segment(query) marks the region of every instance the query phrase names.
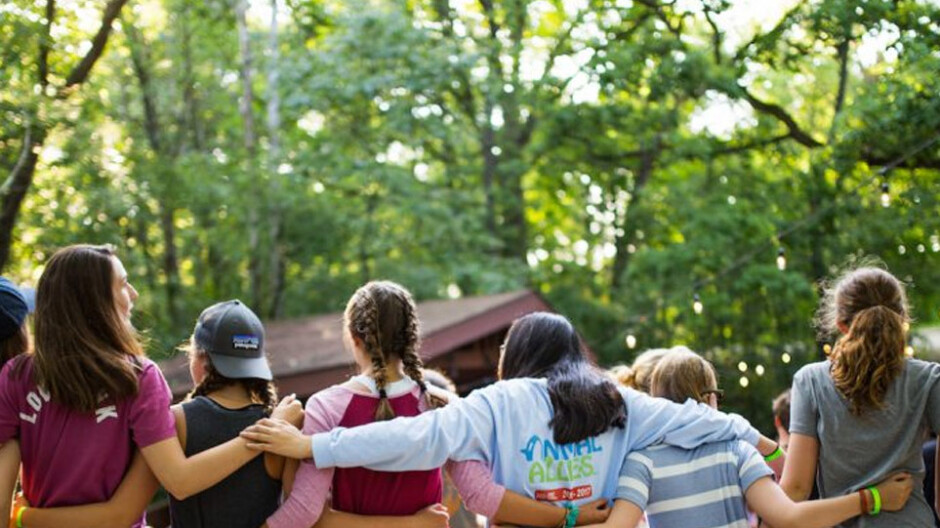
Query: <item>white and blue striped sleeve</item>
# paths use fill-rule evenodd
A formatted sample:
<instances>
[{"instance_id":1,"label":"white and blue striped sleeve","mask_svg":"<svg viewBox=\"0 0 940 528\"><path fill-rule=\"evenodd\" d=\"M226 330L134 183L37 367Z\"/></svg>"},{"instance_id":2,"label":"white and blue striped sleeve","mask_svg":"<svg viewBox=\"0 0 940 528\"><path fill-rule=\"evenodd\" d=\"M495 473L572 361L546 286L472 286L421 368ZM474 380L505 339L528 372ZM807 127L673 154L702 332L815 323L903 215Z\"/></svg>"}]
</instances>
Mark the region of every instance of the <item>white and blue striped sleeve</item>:
<instances>
[{"instance_id":1,"label":"white and blue striped sleeve","mask_svg":"<svg viewBox=\"0 0 940 528\"><path fill-rule=\"evenodd\" d=\"M755 447L743 441L734 442L734 449L737 460L739 482L741 487L742 491L746 492L750 486L758 480L765 477L773 476L773 471L766 463Z\"/></svg>"},{"instance_id":2,"label":"white and blue striped sleeve","mask_svg":"<svg viewBox=\"0 0 940 528\"><path fill-rule=\"evenodd\" d=\"M454 461L477 460L490 463L492 447L495 443L495 419L491 401L487 396L490 391L499 390L498 384L473 392L466 398L453 401L443 408L427 412L415 417L401 417L388 421L373 423L353 428L336 428L329 432L313 435L311 441L314 461L317 467L362 467L382 471L405 471L437 469L449 459Z\"/></svg>"},{"instance_id":3,"label":"white and blue striped sleeve","mask_svg":"<svg viewBox=\"0 0 940 528\"><path fill-rule=\"evenodd\" d=\"M633 452L627 456L621 468L616 495L617 499L625 500L634 504L642 510L646 509L649 499L650 488L652 483L652 460L640 452Z\"/></svg>"}]
</instances>

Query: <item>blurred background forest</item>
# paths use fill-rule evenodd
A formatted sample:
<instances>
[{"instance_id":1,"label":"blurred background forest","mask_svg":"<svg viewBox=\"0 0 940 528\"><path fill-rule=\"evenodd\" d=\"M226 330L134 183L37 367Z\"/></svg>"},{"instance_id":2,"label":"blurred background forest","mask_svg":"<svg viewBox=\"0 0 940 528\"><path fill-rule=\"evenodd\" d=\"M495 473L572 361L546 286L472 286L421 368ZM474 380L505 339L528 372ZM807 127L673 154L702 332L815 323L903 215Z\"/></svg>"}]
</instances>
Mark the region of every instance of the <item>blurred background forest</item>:
<instances>
[{"instance_id":1,"label":"blurred background forest","mask_svg":"<svg viewBox=\"0 0 940 528\"><path fill-rule=\"evenodd\" d=\"M861 257L876 256L909 285L918 328L937 322L940 291L940 2L922 0L4 0L0 9L0 259L4 274L34 286L49 255L60 246L81 241L116 244L140 294L134 322L150 336L152 356L163 357L188 336L199 310L217 300L239 297L269 320L340 310L355 287L374 277L400 281L422 300L532 288L574 321L604 364L629 361L638 350L682 343L716 360L735 409L761 414L799 366L821 356L811 323L819 282Z\"/></svg>"}]
</instances>

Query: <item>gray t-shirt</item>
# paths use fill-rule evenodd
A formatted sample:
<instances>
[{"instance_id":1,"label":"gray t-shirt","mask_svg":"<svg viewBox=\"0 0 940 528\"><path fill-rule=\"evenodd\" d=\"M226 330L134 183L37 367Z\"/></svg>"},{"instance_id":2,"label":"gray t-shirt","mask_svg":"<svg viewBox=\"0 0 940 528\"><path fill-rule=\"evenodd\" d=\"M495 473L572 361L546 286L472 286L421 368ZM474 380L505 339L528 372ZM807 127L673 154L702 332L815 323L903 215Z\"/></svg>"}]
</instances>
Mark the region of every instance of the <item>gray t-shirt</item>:
<instances>
[{"instance_id":1,"label":"gray t-shirt","mask_svg":"<svg viewBox=\"0 0 940 528\"><path fill-rule=\"evenodd\" d=\"M904 509L895 513L884 512L874 517L863 516L843 523L842 527L933 527L932 506L927 504L923 495L924 466L921 449L927 431L940 431L940 365L908 358L901 372L888 389L882 410L869 411L860 416L853 415L846 400L836 388L830 375L831 362L825 361L804 366L795 375L791 395L791 415L790 432L817 438L819 442L819 462L817 468L817 483L821 498L841 496L877 482L897 471L910 471L915 480L912 494Z\"/></svg>"}]
</instances>

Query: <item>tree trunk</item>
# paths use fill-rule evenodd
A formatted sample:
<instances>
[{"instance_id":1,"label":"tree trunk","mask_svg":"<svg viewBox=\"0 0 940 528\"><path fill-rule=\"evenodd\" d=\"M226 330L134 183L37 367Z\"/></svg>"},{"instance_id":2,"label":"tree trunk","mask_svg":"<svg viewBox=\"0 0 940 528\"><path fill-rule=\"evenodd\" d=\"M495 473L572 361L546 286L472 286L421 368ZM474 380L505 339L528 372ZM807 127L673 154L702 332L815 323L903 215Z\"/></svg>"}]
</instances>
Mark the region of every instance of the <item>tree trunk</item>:
<instances>
[{"instance_id":1,"label":"tree trunk","mask_svg":"<svg viewBox=\"0 0 940 528\"><path fill-rule=\"evenodd\" d=\"M12 235L21 205L31 185L41 149L46 137L47 132L45 128L31 121L25 126L24 137L20 157L0 189L0 237L0 270L4 269L9 260L12 243Z\"/></svg>"},{"instance_id":2,"label":"tree trunk","mask_svg":"<svg viewBox=\"0 0 940 528\"><path fill-rule=\"evenodd\" d=\"M611 290L616 291L620 288L630 260L631 254L628 248L634 240L636 229L636 221L637 207L643 189L651 178L655 164L661 150L661 137L657 134L652 146L643 150L639 166L634 181L630 202L627 207L621 226L622 234L615 238L615 244L616 252L611 271Z\"/></svg>"},{"instance_id":3,"label":"tree trunk","mask_svg":"<svg viewBox=\"0 0 940 528\"><path fill-rule=\"evenodd\" d=\"M175 211L175 175L173 155L169 146L163 139L150 75L147 43L143 41L132 21L127 21L125 28L128 38L132 63L140 87L146 133L150 146L156 157L159 181L154 187L160 193L157 205L163 239L163 271L165 278L165 292L167 304L167 315L173 328L181 323L178 302L180 285L174 221Z\"/></svg>"},{"instance_id":4,"label":"tree trunk","mask_svg":"<svg viewBox=\"0 0 940 528\"><path fill-rule=\"evenodd\" d=\"M254 96L252 83L253 79L250 40L246 17L248 6L247 0L236 0L235 10L240 52L240 74L242 82L242 96L239 103L239 108L243 123L243 142L246 154L245 166L252 186L258 186L255 182L256 142L255 128L252 108ZM248 216L249 242L249 277L253 308L261 311L264 305L263 276L261 253L260 222L261 213L256 202L252 202L249 206Z\"/></svg>"},{"instance_id":5,"label":"tree trunk","mask_svg":"<svg viewBox=\"0 0 940 528\"><path fill-rule=\"evenodd\" d=\"M20 157L0 189L0 271L5 268L9 260L14 230L20 207L32 183L39 155L51 124L35 122L35 115L31 115L24 131L24 142ZM65 99L79 86L84 83L96 63L103 53L111 32L111 27L127 0L111 0L103 8L101 25L91 40L92 44L87 53L69 73L64 84L56 93L56 98ZM37 60L37 76L42 86L47 86L48 78L48 55L52 47L51 35L52 19L46 23L45 33L39 37L45 39L39 49ZM46 14L51 17L55 12L55 2L50 0L46 3ZM48 91L43 90L39 105L43 103Z\"/></svg>"},{"instance_id":6,"label":"tree trunk","mask_svg":"<svg viewBox=\"0 0 940 528\"><path fill-rule=\"evenodd\" d=\"M279 169L281 158L279 130L281 126L279 88L279 50L277 16L277 0L271 0L271 16L269 34L269 48L267 120L269 139L269 172L270 176L269 195L269 238L272 245L269 267L271 282L269 289L271 293L271 304L266 315L276 320L280 315L285 284L284 279L286 267L283 261L286 253L281 235L282 227L282 213L280 205L281 193L281 175Z\"/></svg>"}]
</instances>

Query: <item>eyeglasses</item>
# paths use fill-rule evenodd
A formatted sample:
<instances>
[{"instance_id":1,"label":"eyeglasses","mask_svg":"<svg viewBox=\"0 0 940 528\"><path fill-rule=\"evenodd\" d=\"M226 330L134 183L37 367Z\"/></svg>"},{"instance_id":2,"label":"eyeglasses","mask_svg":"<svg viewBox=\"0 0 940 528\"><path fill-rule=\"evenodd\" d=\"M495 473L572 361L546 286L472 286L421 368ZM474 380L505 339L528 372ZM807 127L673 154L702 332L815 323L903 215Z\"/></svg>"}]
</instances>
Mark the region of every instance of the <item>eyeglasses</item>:
<instances>
[{"instance_id":1,"label":"eyeglasses","mask_svg":"<svg viewBox=\"0 0 940 528\"><path fill-rule=\"evenodd\" d=\"M715 388L717 389L709 389L702 392L702 396L706 396L710 394L715 394L717 403L719 404L723 401L724 395L724 391L721 389Z\"/></svg>"}]
</instances>

